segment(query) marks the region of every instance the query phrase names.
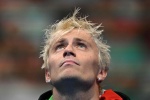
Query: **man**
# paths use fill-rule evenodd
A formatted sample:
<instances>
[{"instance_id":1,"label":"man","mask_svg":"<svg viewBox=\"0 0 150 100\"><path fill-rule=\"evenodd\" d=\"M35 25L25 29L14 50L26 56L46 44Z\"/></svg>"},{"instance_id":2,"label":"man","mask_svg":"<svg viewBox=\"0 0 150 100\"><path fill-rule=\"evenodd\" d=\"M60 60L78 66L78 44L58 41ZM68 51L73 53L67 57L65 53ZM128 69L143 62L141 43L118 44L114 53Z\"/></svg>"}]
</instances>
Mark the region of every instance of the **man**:
<instances>
[{"instance_id":1,"label":"man","mask_svg":"<svg viewBox=\"0 0 150 100\"><path fill-rule=\"evenodd\" d=\"M107 75L107 73L110 61L109 48L109 46L102 42L101 35L101 34L103 30L98 30L101 26L101 24L97 26L93 23L90 22L86 20L86 17L82 18L80 18L76 17L77 13L78 13L79 9L76 9L72 17L66 18L55 24L49 29L46 32L46 43L44 47L44 49L41 56L43 57L44 63L42 67L43 68L45 69L45 76L46 82L50 83L52 87L52 90L45 93L40 96L39 100L123 100L121 96L111 90L102 90L100 84L105 78Z\"/></svg>"}]
</instances>

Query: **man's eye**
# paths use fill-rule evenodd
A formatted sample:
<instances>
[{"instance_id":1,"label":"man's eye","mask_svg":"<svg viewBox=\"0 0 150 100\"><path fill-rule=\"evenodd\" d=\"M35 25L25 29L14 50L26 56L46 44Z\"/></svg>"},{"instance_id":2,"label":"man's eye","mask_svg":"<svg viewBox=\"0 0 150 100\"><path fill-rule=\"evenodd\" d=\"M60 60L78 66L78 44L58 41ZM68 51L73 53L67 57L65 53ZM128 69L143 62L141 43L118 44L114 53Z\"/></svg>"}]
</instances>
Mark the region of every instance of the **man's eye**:
<instances>
[{"instance_id":1,"label":"man's eye","mask_svg":"<svg viewBox=\"0 0 150 100\"><path fill-rule=\"evenodd\" d=\"M55 49L57 51L64 49L65 46L62 44L58 45L57 45Z\"/></svg>"},{"instance_id":2,"label":"man's eye","mask_svg":"<svg viewBox=\"0 0 150 100\"><path fill-rule=\"evenodd\" d=\"M78 43L77 46L79 49L85 49L87 46L83 43Z\"/></svg>"}]
</instances>

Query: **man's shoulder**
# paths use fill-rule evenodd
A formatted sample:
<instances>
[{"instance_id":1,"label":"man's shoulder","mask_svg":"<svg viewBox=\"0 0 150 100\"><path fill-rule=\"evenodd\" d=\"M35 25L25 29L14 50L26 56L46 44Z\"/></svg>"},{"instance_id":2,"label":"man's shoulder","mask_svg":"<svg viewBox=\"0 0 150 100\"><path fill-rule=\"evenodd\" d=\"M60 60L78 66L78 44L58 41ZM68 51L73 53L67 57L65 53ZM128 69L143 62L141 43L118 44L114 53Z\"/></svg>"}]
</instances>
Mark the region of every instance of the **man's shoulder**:
<instances>
[{"instance_id":1,"label":"man's shoulder","mask_svg":"<svg viewBox=\"0 0 150 100\"><path fill-rule=\"evenodd\" d=\"M130 100L130 99L127 95L123 93L118 91L113 91L117 94L122 98L124 99L122 100Z\"/></svg>"},{"instance_id":2,"label":"man's shoulder","mask_svg":"<svg viewBox=\"0 0 150 100\"><path fill-rule=\"evenodd\" d=\"M127 95L123 93L118 91L114 91L111 89L107 90L104 90L102 96L101 94L100 100L130 100L130 99Z\"/></svg>"}]
</instances>

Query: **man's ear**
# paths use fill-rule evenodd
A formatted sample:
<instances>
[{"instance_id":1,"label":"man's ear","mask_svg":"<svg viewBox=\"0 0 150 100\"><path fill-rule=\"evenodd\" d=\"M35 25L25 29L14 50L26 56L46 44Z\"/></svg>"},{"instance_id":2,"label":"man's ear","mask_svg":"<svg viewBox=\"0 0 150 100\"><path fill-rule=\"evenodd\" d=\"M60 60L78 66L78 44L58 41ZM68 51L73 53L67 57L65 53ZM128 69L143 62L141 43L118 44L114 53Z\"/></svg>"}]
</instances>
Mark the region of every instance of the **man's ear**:
<instances>
[{"instance_id":1,"label":"man's ear","mask_svg":"<svg viewBox=\"0 0 150 100\"><path fill-rule=\"evenodd\" d=\"M107 71L105 70L100 70L97 76L98 81L101 82L105 79L107 75Z\"/></svg>"},{"instance_id":2,"label":"man's ear","mask_svg":"<svg viewBox=\"0 0 150 100\"><path fill-rule=\"evenodd\" d=\"M49 83L51 79L49 70L47 69L45 69L45 79L46 83Z\"/></svg>"}]
</instances>

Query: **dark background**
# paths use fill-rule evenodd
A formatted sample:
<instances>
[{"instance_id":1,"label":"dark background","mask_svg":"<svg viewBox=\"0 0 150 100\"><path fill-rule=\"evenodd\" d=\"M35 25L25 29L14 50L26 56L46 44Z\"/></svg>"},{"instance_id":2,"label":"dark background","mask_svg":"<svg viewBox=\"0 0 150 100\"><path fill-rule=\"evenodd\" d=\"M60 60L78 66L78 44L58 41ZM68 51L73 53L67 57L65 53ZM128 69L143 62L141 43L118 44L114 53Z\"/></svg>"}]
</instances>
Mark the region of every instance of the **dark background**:
<instances>
[{"instance_id":1,"label":"dark background","mask_svg":"<svg viewBox=\"0 0 150 100\"><path fill-rule=\"evenodd\" d=\"M133 100L150 100L150 52L149 54L150 48L150 1L148 0L1 0L0 3L0 100L37 100L40 94L50 89L49 85L45 83L44 75L44 71L40 68L43 62L41 58L39 58L40 52L42 49L45 28L68 15L71 15L75 8L80 7L81 16L89 15L88 19L95 23L103 23L104 28L103 37L111 47L111 64L108 76L102 85L104 89L111 89L123 92L129 96Z\"/></svg>"}]
</instances>

